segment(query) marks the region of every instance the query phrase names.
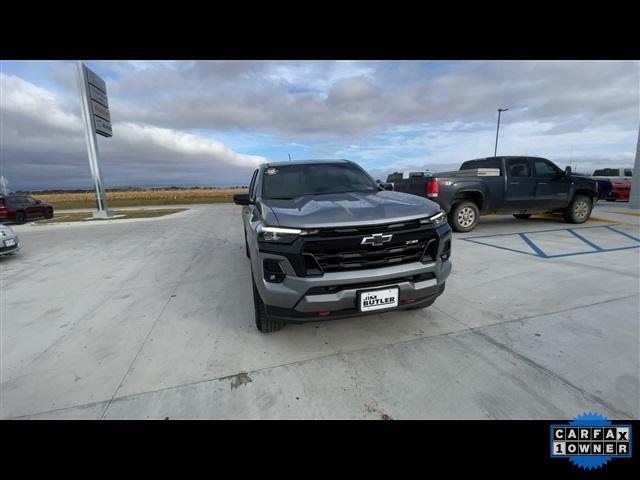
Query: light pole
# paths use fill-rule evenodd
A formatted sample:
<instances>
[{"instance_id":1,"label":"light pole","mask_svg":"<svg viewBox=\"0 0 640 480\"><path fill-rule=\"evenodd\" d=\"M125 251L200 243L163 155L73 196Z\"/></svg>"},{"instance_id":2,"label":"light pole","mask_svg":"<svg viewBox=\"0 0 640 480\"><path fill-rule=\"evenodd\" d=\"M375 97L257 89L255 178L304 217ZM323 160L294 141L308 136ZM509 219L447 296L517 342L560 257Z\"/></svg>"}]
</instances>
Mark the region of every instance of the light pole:
<instances>
[{"instance_id":1,"label":"light pole","mask_svg":"<svg viewBox=\"0 0 640 480\"><path fill-rule=\"evenodd\" d=\"M509 110L508 108L498 108L498 118L496 136L496 141L495 143L494 158L497 154L497 148L498 140L499 128L500 124L501 112Z\"/></svg>"},{"instance_id":2,"label":"light pole","mask_svg":"<svg viewBox=\"0 0 640 480\"><path fill-rule=\"evenodd\" d=\"M631 185L630 195L628 207L638 209L640 208L640 163L640 126L639 129L635 157L633 175Z\"/></svg>"}]
</instances>

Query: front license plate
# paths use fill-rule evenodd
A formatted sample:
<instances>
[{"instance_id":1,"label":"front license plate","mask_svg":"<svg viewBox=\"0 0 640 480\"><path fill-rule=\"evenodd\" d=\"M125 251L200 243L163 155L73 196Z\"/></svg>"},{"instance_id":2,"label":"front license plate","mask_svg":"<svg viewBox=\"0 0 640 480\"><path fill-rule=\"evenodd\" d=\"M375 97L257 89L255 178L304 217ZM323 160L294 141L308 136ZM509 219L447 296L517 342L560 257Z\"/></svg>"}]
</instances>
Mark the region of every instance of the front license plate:
<instances>
[{"instance_id":1,"label":"front license plate","mask_svg":"<svg viewBox=\"0 0 640 480\"><path fill-rule=\"evenodd\" d=\"M14 246L16 244L15 240L11 239L7 239L9 240L5 240L4 243L5 246L8 247Z\"/></svg>"},{"instance_id":2,"label":"front license plate","mask_svg":"<svg viewBox=\"0 0 640 480\"><path fill-rule=\"evenodd\" d=\"M360 311L364 312L387 309L399 306L398 305L398 287L390 288L385 289L360 292L359 299Z\"/></svg>"}]
</instances>

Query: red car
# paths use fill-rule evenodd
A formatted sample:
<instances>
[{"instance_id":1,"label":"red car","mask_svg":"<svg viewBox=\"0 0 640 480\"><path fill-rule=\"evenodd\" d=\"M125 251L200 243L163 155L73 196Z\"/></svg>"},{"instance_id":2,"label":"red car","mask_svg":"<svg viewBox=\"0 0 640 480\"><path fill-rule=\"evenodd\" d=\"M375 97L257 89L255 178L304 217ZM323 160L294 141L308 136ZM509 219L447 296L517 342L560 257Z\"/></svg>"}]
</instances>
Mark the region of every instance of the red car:
<instances>
[{"instance_id":1,"label":"red car","mask_svg":"<svg viewBox=\"0 0 640 480\"><path fill-rule=\"evenodd\" d=\"M52 205L33 198L27 195L10 195L0 196L0 222L11 221L17 224L21 224L30 219L39 218L53 218L53 207Z\"/></svg>"},{"instance_id":2,"label":"red car","mask_svg":"<svg viewBox=\"0 0 640 480\"><path fill-rule=\"evenodd\" d=\"M608 201L629 201L631 182L627 180L621 181L611 181L612 189L607 198Z\"/></svg>"}]
</instances>

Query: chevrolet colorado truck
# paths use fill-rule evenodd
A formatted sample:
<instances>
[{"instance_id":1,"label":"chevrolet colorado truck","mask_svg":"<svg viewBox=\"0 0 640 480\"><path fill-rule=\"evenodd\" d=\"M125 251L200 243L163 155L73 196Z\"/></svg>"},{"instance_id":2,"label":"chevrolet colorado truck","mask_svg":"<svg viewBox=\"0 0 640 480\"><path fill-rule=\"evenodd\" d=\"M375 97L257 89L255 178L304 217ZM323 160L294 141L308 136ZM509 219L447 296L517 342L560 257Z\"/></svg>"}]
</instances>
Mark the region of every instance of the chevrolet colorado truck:
<instances>
[{"instance_id":1,"label":"chevrolet colorado truck","mask_svg":"<svg viewBox=\"0 0 640 480\"><path fill-rule=\"evenodd\" d=\"M246 254L250 261L256 326L262 333L280 330L287 322L300 323L378 313L391 310L422 308L431 305L444 290L446 280L451 270L451 232L445 214L435 202L412 195L387 190L355 163L344 160L314 160L262 164L253 174L248 193L234 195L234 203L241 205Z\"/></svg>"},{"instance_id":2,"label":"chevrolet colorado truck","mask_svg":"<svg viewBox=\"0 0 640 480\"><path fill-rule=\"evenodd\" d=\"M393 183L393 190L426 197L436 201L448 215L449 223L456 232L468 232L476 227L481 213L509 213L520 219L526 219L536 212L561 212L568 223L582 223L589 219L594 204L598 197L598 186L595 180L573 175L569 166L564 171L547 159L535 157L510 156L506 157L491 157L467 161L462 164L459 171L436 173L429 172L421 175L416 172L407 179L403 179L401 173L394 173L386 180Z\"/></svg>"}]
</instances>

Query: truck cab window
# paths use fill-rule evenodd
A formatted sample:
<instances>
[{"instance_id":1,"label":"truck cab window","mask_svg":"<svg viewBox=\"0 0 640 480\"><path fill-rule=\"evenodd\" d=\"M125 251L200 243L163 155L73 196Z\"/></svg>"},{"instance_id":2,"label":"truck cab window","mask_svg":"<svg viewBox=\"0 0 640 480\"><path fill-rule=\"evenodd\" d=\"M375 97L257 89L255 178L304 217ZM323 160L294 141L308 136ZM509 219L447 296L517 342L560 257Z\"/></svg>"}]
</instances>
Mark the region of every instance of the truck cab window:
<instances>
[{"instance_id":1,"label":"truck cab window","mask_svg":"<svg viewBox=\"0 0 640 480\"><path fill-rule=\"evenodd\" d=\"M559 172L557 169L548 162L543 160L534 160L534 164L535 174L537 177L554 178L558 176Z\"/></svg>"},{"instance_id":2,"label":"truck cab window","mask_svg":"<svg viewBox=\"0 0 640 480\"><path fill-rule=\"evenodd\" d=\"M509 159L507 165L508 165L509 175L513 177L530 177L531 173L529 164L528 160L524 159Z\"/></svg>"},{"instance_id":3,"label":"truck cab window","mask_svg":"<svg viewBox=\"0 0 640 480\"><path fill-rule=\"evenodd\" d=\"M619 175L619 171L618 169L614 169L606 168L608 169L603 169L595 170L593 174L593 176L597 176L614 177Z\"/></svg>"}]
</instances>

